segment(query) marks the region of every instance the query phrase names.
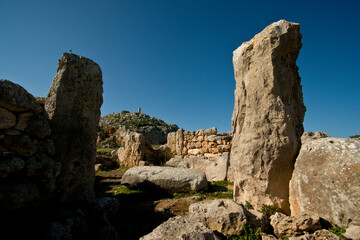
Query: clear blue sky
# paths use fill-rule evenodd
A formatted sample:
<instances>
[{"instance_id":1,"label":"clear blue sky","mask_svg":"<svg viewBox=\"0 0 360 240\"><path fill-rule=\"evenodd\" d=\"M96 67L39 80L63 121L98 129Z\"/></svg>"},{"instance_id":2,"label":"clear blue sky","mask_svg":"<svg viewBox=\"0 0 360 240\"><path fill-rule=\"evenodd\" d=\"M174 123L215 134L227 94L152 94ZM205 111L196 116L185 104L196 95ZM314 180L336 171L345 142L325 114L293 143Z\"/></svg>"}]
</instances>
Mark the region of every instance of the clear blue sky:
<instances>
[{"instance_id":1,"label":"clear blue sky","mask_svg":"<svg viewBox=\"0 0 360 240\"><path fill-rule=\"evenodd\" d=\"M316 1L284 1L170 0L118 0L54 1L2 0L0 4L0 78L8 79L21 85L35 96L45 96L56 73L56 64L62 53L71 49L74 53L90 58L99 64L103 70L104 90L104 101L101 115L124 110L137 111L138 106L142 108L143 112L161 119L168 123L175 123L187 130L194 130L216 126L219 131L231 131L231 119L234 103L234 93L235 83L232 64L232 52L244 42L249 40L268 25L281 19L300 23L303 36L303 46L298 59L298 65L303 87L304 101L307 108L304 125L306 131L323 131L335 137L346 137L360 133L360 79L359 75L360 37L360 0Z\"/></svg>"}]
</instances>

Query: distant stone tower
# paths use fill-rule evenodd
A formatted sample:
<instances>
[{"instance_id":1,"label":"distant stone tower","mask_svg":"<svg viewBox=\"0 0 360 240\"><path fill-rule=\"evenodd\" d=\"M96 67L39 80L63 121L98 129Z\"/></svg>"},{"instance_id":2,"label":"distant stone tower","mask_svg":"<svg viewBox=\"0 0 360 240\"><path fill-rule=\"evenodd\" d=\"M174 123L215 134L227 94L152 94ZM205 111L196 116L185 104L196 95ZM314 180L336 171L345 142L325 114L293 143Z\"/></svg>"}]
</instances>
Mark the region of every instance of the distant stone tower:
<instances>
[{"instance_id":1,"label":"distant stone tower","mask_svg":"<svg viewBox=\"0 0 360 240\"><path fill-rule=\"evenodd\" d=\"M138 113L141 113L141 107L138 108Z\"/></svg>"}]
</instances>

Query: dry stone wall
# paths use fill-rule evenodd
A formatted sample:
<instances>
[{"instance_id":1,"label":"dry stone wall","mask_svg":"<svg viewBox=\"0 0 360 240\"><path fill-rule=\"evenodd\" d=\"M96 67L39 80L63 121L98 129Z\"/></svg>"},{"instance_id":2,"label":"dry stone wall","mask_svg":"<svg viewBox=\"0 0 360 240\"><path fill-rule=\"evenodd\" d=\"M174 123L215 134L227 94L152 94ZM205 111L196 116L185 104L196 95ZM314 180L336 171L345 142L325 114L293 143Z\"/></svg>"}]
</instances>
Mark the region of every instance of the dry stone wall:
<instances>
[{"instance_id":1,"label":"dry stone wall","mask_svg":"<svg viewBox=\"0 0 360 240\"><path fill-rule=\"evenodd\" d=\"M219 156L223 153L230 152L231 147L232 133L217 133L216 127L208 129L203 129L195 131L185 131L181 128L176 132L169 133L167 140L167 145L170 149L171 153L178 158L185 158L202 157L209 158Z\"/></svg>"},{"instance_id":2,"label":"dry stone wall","mask_svg":"<svg viewBox=\"0 0 360 240\"><path fill-rule=\"evenodd\" d=\"M48 200L53 196L53 192L55 188L55 181L61 170L61 164L54 160L55 148L52 140L50 137L51 131L50 124L45 115L43 106L29 93L22 87L7 80L0 80L0 210L5 210L37 206Z\"/></svg>"},{"instance_id":3,"label":"dry stone wall","mask_svg":"<svg viewBox=\"0 0 360 240\"><path fill-rule=\"evenodd\" d=\"M94 197L94 165L96 153L96 145L97 129L100 116L100 109L102 102L102 75L100 67L89 59L72 54L64 53L58 64L58 71L50 89L47 98L35 98L22 87L7 80L0 80L0 212L45 205L45 202L91 202Z\"/></svg>"}]
</instances>

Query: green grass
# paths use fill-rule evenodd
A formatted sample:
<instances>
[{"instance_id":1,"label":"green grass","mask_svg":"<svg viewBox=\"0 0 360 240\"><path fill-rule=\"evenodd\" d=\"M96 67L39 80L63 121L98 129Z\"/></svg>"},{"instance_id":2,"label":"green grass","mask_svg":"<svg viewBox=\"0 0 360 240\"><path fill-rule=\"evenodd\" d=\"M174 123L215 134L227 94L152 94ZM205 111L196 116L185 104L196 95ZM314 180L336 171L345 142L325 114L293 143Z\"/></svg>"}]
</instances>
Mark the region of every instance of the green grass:
<instances>
[{"instance_id":1,"label":"green grass","mask_svg":"<svg viewBox=\"0 0 360 240\"><path fill-rule=\"evenodd\" d=\"M97 153L98 155L102 155L111 154L112 151L117 149L119 148L97 148Z\"/></svg>"},{"instance_id":2,"label":"green grass","mask_svg":"<svg viewBox=\"0 0 360 240\"><path fill-rule=\"evenodd\" d=\"M118 168L113 170L106 170L108 171L103 170L99 170L95 172L95 176L102 176L104 177L116 174L117 173L123 173L130 168L131 167L129 167L122 165Z\"/></svg>"},{"instance_id":3,"label":"green grass","mask_svg":"<svg viewBox=\"0 0 360 240\"><path fill-rule=\"evenodd\" d=\"M277 210L274 206L270 206L265 204L263 204L261 209L260 212L264 214L268 217L269 217L274 214L275 214Z\"/></svg>"},{"instance_id":4,"label":"green grass","mask_svg":"<svg viewBox=\"0 0 360 240\"><path fill-rule=\"evenodd\" d=\"M142 193L142 191L130 189L128 186L123 185L119 184L121 185L112 185L111 187L111 191L116 197L116 195L125 194L123 195L137 194Z\"/></svg>"},{"instance_id":5,"label":"green grass","mask_svg":"<svg viewBox=\"0 0 360 240\"><path fill-rule=\"evenodd\" d=\"M256 228L249 225L245 225L240 233L239 233L235 235L227 236L227 240L261 240L261 234L260 236L261 230L261 228Z\"/></svg>"},{"instance_id":6,"label":"green grass","mask_svg":"<svg viewBox=\"0 0 360 240\"><path fill-rule=\"evenodd\" d=\"M172 193L174 199L175 198L176 199L189 197L194 196L199 196L199 200L201 200L208 197L213 198L221 198L232 199L233 197L233 191L229 189L226 188L226 186L230 185L234 184L233 183L225 181L216 181L214 182L209 182L208 189L209 190L203 191L193 191L182 193Z\"/></svg>"},{"instance_id":7,"label":"green grass","mask_svg":"<svg viewBox=\"0 0 360 240\"><path fill-rule=\"evenodd\" d=\"M245 204L248 210L249 209L254 209L252 205L249 201L246 201Z\"/></svg>"},{"instance_id":8,"label":"green grass","mask_svg":"<svg viewBox=\"0 0 360 240\"><path fill-rule=\"evenodd\" d=\"M333 226L330 228L328 230L338 236L342 239L347 239L341 234L345 233L346 230L342 228L337 225Z\"/></svg>"}]
</instances>

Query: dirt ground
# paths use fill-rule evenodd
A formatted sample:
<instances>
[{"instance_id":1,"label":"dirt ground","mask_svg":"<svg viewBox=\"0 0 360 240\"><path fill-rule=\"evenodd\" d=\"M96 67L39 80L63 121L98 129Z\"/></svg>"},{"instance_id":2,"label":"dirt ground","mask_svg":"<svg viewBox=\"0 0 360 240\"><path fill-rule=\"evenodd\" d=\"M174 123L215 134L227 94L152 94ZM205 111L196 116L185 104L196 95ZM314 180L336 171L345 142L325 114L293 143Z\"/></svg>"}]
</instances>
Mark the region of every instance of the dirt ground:
<instances>
[{"instance_id":1,"label":"dirt ground","mask_svg":"<svg viewBox=\"0 0 360 240\"><path fill-rule=\"evenodd\" d=\"M153 193L149 192L128 190L125 186L121 185L121 179L126 170L127 169L121 168L116 170L104 172L102 171L96 173L95 187L96 197L109 196L117 198L120 204L119 210L114 214L110 220L111 224L116 228L120 235L120 239L128 239L126 240L138 239L150 232L159 225L171 217L176 216L184 216L188 215L188 208L193 203L209 199L222 198L222 192L227 191L227 188L232 189L232 184L225 187L213 187L211 190L211 194L194 194L193 196L184 194L174 197L174 195L161 193ZM217 197L218 192L219 190L219 197Z\"/></svg>"}]
</instances>

